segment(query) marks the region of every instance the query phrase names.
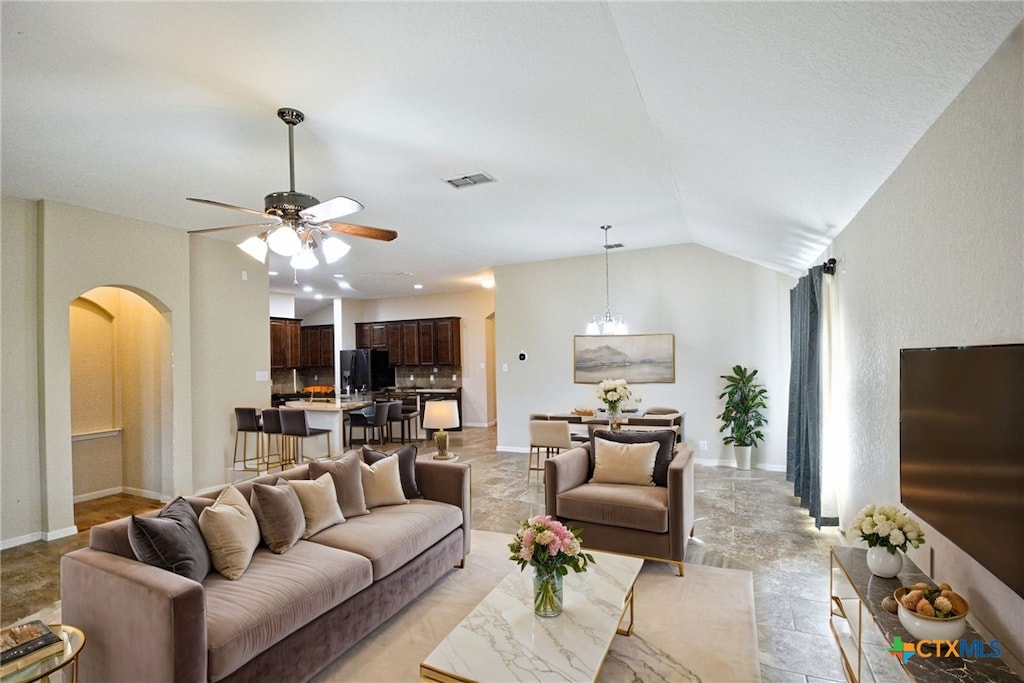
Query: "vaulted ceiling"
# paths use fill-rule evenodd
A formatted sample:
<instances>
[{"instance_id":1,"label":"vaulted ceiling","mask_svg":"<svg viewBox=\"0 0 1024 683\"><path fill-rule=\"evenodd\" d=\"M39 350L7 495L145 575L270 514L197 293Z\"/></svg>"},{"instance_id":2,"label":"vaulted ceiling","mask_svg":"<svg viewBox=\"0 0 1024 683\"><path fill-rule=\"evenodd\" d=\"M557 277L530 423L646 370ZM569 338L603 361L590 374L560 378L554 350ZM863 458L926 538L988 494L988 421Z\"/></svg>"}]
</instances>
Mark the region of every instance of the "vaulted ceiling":
<instances>
[{"instance_id":1,"label":"vaulted ceiling","mask_svg":"<svg viewBox=\"0 0 1024 683\"><path fill-rule=\"evenodd\" d=\"M288 189L287 127L275 116L279 106L301 109L307 119L294 130L296 189L324 200L343 194L366 205L347 221L399 231L391 244L350 237L351 252L339 263L297 275L325 296L406 296L418 282L427 293L475 286L496 265L603 253L601 224L613 224L612 240L634 249L691 242L793 275L807 268L885 179L1024 16L1022 2L396 3L2 3L2 192L8 196L64 202L187 230L248 222L246 215L184 201L191 195L262 210L264 194ZM494 183L455 189L443 179L481 172L494 176ZM293 292L293 272L281 262L271 288ZM217 233L210 238L240 241L257 230Z\"/></svg>"}]
</instances>

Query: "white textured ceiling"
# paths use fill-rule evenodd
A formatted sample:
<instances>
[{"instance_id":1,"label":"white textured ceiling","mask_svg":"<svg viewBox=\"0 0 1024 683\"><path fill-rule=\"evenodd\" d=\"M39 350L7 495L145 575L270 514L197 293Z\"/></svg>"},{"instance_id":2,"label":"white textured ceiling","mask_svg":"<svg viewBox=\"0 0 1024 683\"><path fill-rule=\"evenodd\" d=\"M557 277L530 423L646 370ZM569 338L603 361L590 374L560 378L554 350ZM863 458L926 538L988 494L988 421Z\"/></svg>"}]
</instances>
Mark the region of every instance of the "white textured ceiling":
<instances>
[{"instance_id":1,"label":"white textured ceiling","mask_svg":"<svg viewBox=\"0 0 1024 683\"><path fill-rule=\"evenodd\" d=\"M471 286L495 265L602 253L601 224L613 224L611 238L633 249L692 242L793 275L804 269L843 228L1024 16L1024 2L928 3L745 2L677 3L1 3L2 39L2 192L8 196L59 201L186 229L246 223L246 215L184 201L194 195L259 209L266 193L288 189L287 130L275 113L283 105L304 111L307 120L296 128L296 189L324 199L347 194L367 206L349 221L398 230L399 240L386 244L357 238L340 266L298 275L331 297L339 291L332 274L342 273L353 288L346 296L406 296L417 281L432 293ZM441 179L483 171L497 177L496 183L456 191ZM272 288L292 291L290 270L272 281ZM217 234L238 241L250 233Z\"/></svg>"}]
</instances>

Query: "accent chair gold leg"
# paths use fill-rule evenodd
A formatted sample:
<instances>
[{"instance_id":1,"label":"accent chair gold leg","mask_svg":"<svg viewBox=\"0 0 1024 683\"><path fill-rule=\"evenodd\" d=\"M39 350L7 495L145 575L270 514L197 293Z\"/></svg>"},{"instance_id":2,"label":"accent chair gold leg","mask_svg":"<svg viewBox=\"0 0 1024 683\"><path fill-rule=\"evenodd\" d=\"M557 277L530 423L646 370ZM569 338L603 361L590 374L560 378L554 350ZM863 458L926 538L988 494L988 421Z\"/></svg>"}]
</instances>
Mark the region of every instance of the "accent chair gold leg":
<instances>
[{"instance_id":1,"label":"accent chair gold leg","mask_svg":"<svg viewBox=\"0 0 1024 683\"><path fill-rule=\"evenodd\" d=\"M455 566L455 568L461 569L465 568L465 557L463 557Z\"/></svg>"},{"instance_id":2,"label":"accent chair gold leg","mask_svg":"<svg viewBox=\"0 0 1024 683\"><path fill-rule=\"evenodd\" d=\"M676 562L673 564L676 564L678 570L678 574L679 578L684 576L684 566L683 562Z\"/></svg>"}]
</instances>

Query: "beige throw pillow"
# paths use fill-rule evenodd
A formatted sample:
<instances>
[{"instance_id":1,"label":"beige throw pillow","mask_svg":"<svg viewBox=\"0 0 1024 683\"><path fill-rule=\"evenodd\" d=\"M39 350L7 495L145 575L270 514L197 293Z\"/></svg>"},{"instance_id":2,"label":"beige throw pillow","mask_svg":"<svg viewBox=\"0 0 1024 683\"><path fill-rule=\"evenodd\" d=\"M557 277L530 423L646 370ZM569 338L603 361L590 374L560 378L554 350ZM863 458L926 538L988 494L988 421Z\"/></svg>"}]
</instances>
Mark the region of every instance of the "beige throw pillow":
<instances>
[{"instance_id":1,"label":"beige throw pillow","mask_svg":"<svg viewBox=\"0 0 1024 683\"><path fill-rule=\"evenodd\" d=\"M221 493L213 504L205 508L199 516L199 526L210 553L212 562L216 570L230 580L237 580L248 566L260 540L260 531L256 517L245 497L232 485L228 485Z\"/></svg>"},{"instance_id":2,"label":"beige throw pillow","mask_svg":"<svg viewBox=\"0 0 1024 683\"><path fill-rule=\"evenodd\" d=\"M292 479L290 483L298 497L305 518L305 528L302 538L308 539L313 535L326 528L346 521L338 503L336 489L332 477L328 472L313 480Z\"/></svg>"},{"instance_id":3,"label":"beige throw pillow","mask_svg":"<svg viewBox=\"0 0 1024 683\"><path fill-rule=\"evenodd\" d=\"M274 485L259 483L253 483L250 499L250 503L257 520L263 540L273 553L282 554L288 550L301 538L305 528L304 514L299 498L288 481L279 477Z\"/></svg>"},{"instance_id":4,"label":"beige throw pillow","mask_svg":"<svg viewBox=\"0 0 1024 683\"><path fill-rule=\"evenodd\" d=\"M405 504L409 502L405 497L402 489L399 468L399 462L397 453L377 461L372 465L361 463L362 481L367 507L371 508L389 505Z\"/></svg>"},{"instance_id":5,"label":"beige throw pillow","mask_svg":"<svg viewBox=\"0 0 1024 683\"><path fill-rule=\"evenodd\" d=\"M658 442L629 444L614 442L596 438L594 442L595 446L595 468L590 483L609 483L654 486L653 476L654 466L659 447Z\"/></svg>"},{"instance_id":6,"label":"beige throw pillow","mask_svg":"<svg viewBox=\"0 0 1024 683\"><path fill-rule=\"evenodd\" d=\"M336 489L337 499L344 517L348 519L369 513L366 503L363 489L360 466L362 462L358 451L350 451L339 459L326 461L314 461L310 462L308 473L311 479L317 479L325 473L331 474Z\"/></svg>"}]
</instances>

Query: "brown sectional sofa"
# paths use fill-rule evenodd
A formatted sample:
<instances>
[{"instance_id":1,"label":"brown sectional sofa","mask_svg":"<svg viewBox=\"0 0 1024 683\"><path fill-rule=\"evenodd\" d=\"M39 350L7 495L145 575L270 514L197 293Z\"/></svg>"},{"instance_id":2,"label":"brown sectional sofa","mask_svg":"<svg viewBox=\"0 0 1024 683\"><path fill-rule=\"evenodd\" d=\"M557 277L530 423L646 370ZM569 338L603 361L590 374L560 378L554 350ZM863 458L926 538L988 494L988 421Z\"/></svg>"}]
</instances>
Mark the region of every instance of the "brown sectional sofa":
<instances>
[{"instance_id":1,"label":"brown sectional sofa","mask_svg":"<svg viewBox=\"0 0 1024 683\"><path fill-rule=\"evenodd\" d=\"M88 640L80 658L80 680L109 682L296 681L310 678L463 561L470 549L470 468L465 464L417 459L415 467L416 484L423 496L403 505L379 507L301 540L283 554L275 554L261 543L244 574L233 582L212 570L201 583L136 560L128 539L128 517L92 528L89 547L64 555L61 565L62 619L83 629ZM234 485L248 499L254 482L273 484L279 478L308 479L308 464ZM197 515L216 498L215 494L187 498Z\"/></svg>"}]
</instances>

